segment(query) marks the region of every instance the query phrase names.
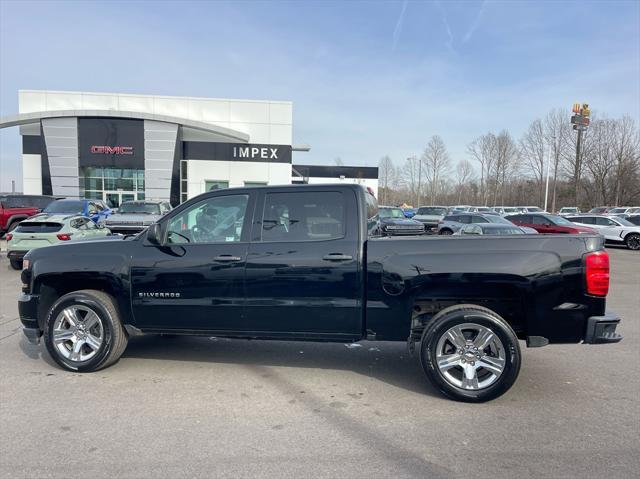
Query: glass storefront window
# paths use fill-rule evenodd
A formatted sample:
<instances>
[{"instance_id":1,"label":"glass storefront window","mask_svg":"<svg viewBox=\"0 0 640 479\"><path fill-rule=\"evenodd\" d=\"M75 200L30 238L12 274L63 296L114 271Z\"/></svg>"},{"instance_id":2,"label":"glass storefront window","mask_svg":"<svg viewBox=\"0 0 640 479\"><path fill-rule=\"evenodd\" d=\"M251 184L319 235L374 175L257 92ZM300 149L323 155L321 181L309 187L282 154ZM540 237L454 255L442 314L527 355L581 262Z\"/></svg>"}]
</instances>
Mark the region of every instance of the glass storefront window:
<instances>
[{"instance_id":1,"label":"glass storefront window","mask_svg":"<svg viewBox=\"0 0 640 479\"><path fill-rule=\"evenodd\" d=\"M117 207L121 201L125 201L131 199L144 199L144 170L113 168L91 167L82 167L79 180L79 184L82 196L89 199L97 199L110 201L112 207Z\"/></svg>"}]
</instances>

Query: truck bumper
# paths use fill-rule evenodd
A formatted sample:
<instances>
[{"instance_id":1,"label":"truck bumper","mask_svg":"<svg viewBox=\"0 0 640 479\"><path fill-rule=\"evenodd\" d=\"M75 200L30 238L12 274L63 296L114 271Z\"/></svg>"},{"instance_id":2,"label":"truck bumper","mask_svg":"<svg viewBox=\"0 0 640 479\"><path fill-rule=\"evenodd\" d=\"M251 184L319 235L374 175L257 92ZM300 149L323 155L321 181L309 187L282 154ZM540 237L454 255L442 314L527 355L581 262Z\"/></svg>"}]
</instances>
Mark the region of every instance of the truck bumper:
<instances>
[{"instance_id":1,"label":"truck bumper","mask_svg":"<svg viewBox=\"0 0 640 479\"><path fill-rule=\"evenodd\" d=\"M597 316L589 317L587 321L587 327L584 342L586 344L596 344L615 343L619 342L623 339L622 335L616 332L616 328L620 321L620 319L614 312L607 312L602 316Z\"/></svg>"},{"instance_id":2,"label":"truck bumper","mask_svg":"<svg viewBox=\"0 0 640 479\"><path fill-rule=\"evenodd\" d=\"M18 299L18 307L20 319L23 325L23 332L31 344L38 344L42 335L42 332L39 326L37 316L39 295L33 295L22 293Z\"/></svg>"}]
</instances>

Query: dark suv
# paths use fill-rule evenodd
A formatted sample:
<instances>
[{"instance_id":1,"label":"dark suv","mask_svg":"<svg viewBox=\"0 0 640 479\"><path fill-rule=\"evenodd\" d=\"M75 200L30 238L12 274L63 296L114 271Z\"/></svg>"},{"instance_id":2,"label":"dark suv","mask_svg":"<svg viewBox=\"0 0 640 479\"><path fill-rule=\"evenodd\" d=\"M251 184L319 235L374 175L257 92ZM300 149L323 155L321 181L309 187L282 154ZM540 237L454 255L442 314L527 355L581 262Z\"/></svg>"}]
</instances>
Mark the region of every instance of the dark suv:
<instances>
[{"instance_id":1,"label":"dark suv","mask_svg":"<svg viewBox=\"0 0 640 479\"><path fill-rule=\"evenodd\" d=\"M0 236L9 231L11 231L17 226L19 222L38 213L56 199L49 196L32 195L10 194L2 194L0 197Z\"/></svg>"}]
</instances>

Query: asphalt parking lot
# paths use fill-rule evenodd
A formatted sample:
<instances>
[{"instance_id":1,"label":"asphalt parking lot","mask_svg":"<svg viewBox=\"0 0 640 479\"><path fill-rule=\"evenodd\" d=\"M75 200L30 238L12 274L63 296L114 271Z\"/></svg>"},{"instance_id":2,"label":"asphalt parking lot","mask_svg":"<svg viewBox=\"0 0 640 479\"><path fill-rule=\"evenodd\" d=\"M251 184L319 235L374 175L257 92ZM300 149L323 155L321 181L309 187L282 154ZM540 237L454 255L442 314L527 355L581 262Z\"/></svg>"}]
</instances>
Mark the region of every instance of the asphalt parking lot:
<instances>
[{"instance_id":1,"label":"asphalt parking lot","mask_svg":"<svg viewBox=\"0 0 640 479\"><path fill-rule=\"evenodd\" d=\"M53 365L41 346L30 345L21 333L16 301L20 285L18 272L11 270L4 255L0 261L0 477L23 478L62 477L174 477L452 477L638 477L640 460L640 253L611 248L612 280L609 304L624 320L619 330L626 338L615 346L568 345L524 350L523 367L518 382L505 396L487 404L471 405L445 400L427 382L416 359L407 356L405 344L363 342L356 345L227 340L216 338L147 337L133 338L121 361L109 369L91 374L67 373Z\"/></svg>"}]
</instances>

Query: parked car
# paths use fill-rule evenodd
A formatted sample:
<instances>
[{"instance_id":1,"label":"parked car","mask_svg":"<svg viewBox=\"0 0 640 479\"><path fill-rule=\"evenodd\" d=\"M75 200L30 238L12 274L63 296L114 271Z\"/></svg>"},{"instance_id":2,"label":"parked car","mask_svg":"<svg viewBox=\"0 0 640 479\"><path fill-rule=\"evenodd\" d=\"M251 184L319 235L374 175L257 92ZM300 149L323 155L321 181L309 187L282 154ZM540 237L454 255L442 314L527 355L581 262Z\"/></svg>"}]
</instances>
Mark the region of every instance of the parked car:
<instances>
[{"instance_id":1,"label":"parked car","mask_svg":"<svg viewBox=\"0 0 640 479\"><path fill-rule=\"evenodd\" d=\"M574 215L580 214L581 213L579 208L575 207L564 207L559 210L558 214L561 216Z\"/></svg>"},{"instance_id":2,"label":"parked car","mask_svg":"<svg viewBox=\"0 0 640 479\"><path fill-rule=\"evenodd\" d=\"M615 207L602 206L600 207L595 207L591 209L588 213L593 214L604 214L608 211L614 208Z\"/></svg>"},{"instance_id":3,"label":"parked car","mask_svg":"<svg viewBox=\"0 0 640 479\"><path fill-rule=\"evenodd\" d=\"M471 213L490 214L497 214L493 209L493 208L488 207L484 206L486 207L471 207L466 210L466 211Z\"/></svg>"},{"instance_id":4,"label":"parked car","mask_svg":"<svg viewBox=\"0 0 640 479\"><path fill-rule=\"evenodd\" d=\"M12 230L23 220L38 213L54 201L54 197L38 195L4 194L0 196L0 237L7 232Z\"/></svg>"},{"instance_id":5,"label":"parked car","mask_svg":"<svg viewBox=\"0 0 640 479\"><path fill-rule=\"evenodd\" d=\"M64 369L76 372L96 371L116 363L126 349L128 338L140 334L193 334L240 338L308 340L348 343L360 340L403 341L418 355L428 379L441 393L458 400L481 403L504 394L516 382L522 360L519 338L534 348L551 343L617 343L623 337L615 331L621 318L605 309L609 283L609 259L601 236L539 238L535 236L458 237L370 238L367 225L377 217L376 200L357 184L275 186L216 190L190 199L130 240L78 242L33 250L26 255L18 308L25 336L36 345L42 337L52 359ZM603 351L593 350L595 365Z\"/></svg>"},{"instance_id":6,"label":"parked car","mask_svg":"<svg viewBox=\"0 0 640 479\"><path fill-rule=\"evenodd\" d=\"M447 207L439 206L425 206L418 208L417 212L413 219L419 221L424 224L426 232L437 232L439 220L442 220L447 213Z\"/></svg>"},{"instance_id":7,"label":"parked car","mask_svg":"<svg viewBox=\"0 0 640 479\"><path fill-rule=\"evenodd\" d=\"M521 228L515 225L511 225L496 223L481 223L479 224L470 224L462 226L459 231L454 234L459 235L502 235L525 234L525 231Z\"/></svg>"},{"instance_id":8,"label":"parked car","mask_svg":"<svg viewBox=\"0 0 640 479\"><path fill-rule=\"evenodd\" d=\"M583 225L596 230L605 238L606 242L617 244L623 244L632 250L640 250L640 226L637 225L623 218L613 216L593 215L587 214L585 215L567 217L567 219L577 224Z\"/></svg>"},{"instance_id":9,"label":"parked car","mask_svg":"<svg viewBox=\"0 0 640 479\"><path fill-rule=\"evenodd\" d=\"M22 269L22 262L25 254L34 249L59 243L97 237L103 237L110 234L109 230L96 224L89 218L79 215L66 215L40 214L23 221L11 232L6 235L7 243L7 256L13 269Z\"/></svg>"},{"instance_id":10,"label":"parked car","mask_svg":"<svg viewBox=\"0 0 640 479\"><path fill-rule=\"evenodd\" d=\"M78 214L91 218L95 223L102 223L113 212L102 200L76 199L60 199L49 204L42 213L53 214L73 215Z\"/></svg>"},{"instance_id":11,"label":"parked car","mask_svg":"<svg viewBox=\"0 0 640 479\"><path fill-rule=\"evenodd\" d=\"M401 208L387 207L380 207L378 213L378 228L381 235L385 236L408 235L417 235L425 233L425 226L420 222L412 219L406 218Z\"/></svg>"},{"instance_id":12,"label":"parked car","mask_svg":"<svg viewBox=\"0 0 640 479\"><path fill-rule=\"evenodd\" d=\"M477 223L478 224L485 224L490 223L501 224L509 226L515 226L512 222L496 214L486 215L475 213L460 213L462 214L446 215L438 226L438 234L443 235L450 235L454 234L465 224ZM529 228L524 232L531 233L536 233L538 232Z\"/></svg>"},{"instance_id":13,"label":"parked car","mask_svg":"<svg viewBox=\"0 0 640 479\"><path fill-rule=\"evenodd\" d=\"M519 207L515 207L517 208L523 213L546 213L542 208L535 206L521 206Z\"/></svg>"},{"instance_id":14,"label":"parked car","mask_svg":"<svg viewBox=\"0 0 640 479\"><path fill-rule=\"evenodd\" d=\"M547 234L592 234L596 233L595 229L575 224L561 216L547 213L530 213L526 214L509 215L505 218L519 226L524 226L535 229L538 233Z\"/></svg>"},{"instance_id":15,"label":"parked car","mask_svg":"<svg viewBox=\"0 0 640 479\"><path fill-rule=\"evenodd\" d=\"M405 217L408 218L413 218L415 215L417 211L417 209L415 208L404 208L403 211Z\"/></svg>"},{"instance_id":16,"label":"parked car","mask_svg":"<svg viewBox=\"0 0 640 479\"><path fill-rule=\"evenodd\" d=\"M612 208L608 210L607 210L606 214L614 215L623 214L629 214L640 213L640 207L615 207L617 208Z\"/></svg>"},{"instance_id":17,"label":"parked car","mask_svg":"<svg viewBox=\"0 0 640 479\"><path fill-rule=\"evenodd\" d=\"M495 212L502 216L519 213L521 212L519 208L513 207L497 206L492 208Z\"/></svg>"},{"instance_id":18,"label":"parked car","mask_svg":"<svg viewBox=\"0 0 640 479\"><path fill-rule=\"evenodd\" d=\"M157 221L165 214L171 210L171 206L168 202L158 201L128 201L121 204L118 211L112 214L105 220L105 224L113 233L128 234L135 234Z\"/></svg>"}]
</instances>

